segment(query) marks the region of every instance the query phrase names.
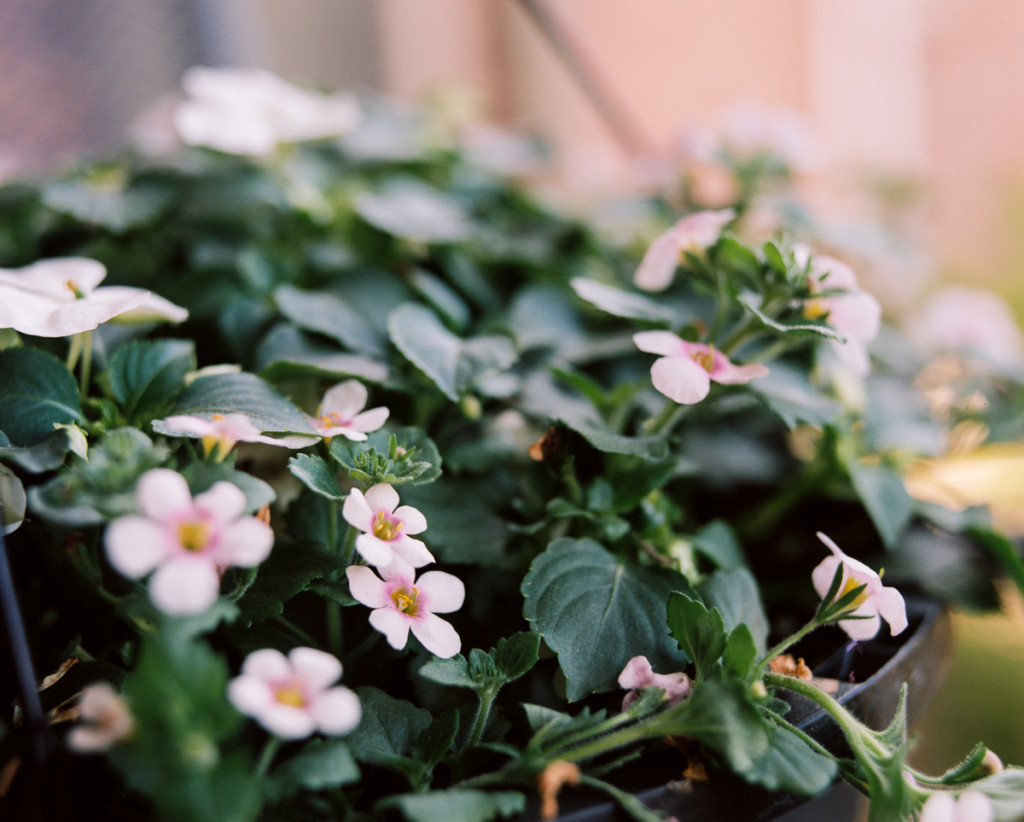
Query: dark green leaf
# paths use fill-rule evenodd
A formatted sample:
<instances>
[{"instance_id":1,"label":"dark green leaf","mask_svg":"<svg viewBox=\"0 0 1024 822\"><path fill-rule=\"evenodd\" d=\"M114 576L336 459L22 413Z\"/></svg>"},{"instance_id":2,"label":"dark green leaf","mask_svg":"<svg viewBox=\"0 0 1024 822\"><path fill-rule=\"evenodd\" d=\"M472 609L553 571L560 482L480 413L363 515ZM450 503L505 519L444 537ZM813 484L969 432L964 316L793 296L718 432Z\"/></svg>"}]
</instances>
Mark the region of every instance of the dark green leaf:
<instances>
[{"instance_id":1,"label":"dark green leaf","mask_svg":"<svg viewBox=\"0 0 1024 822\"><path fill-rule=\"evenodd\" d=\"M802 795L815 795L822 792L830 785L837 775L837 766L834 760L817 752L795 734L781 726L771 724L770 729L770 747L743 775L750 782L760 785L770 790Z\"/></svg>"},{"instance_id":2,"label":"dark green leaf","mask_svg":"<svg viewBox=\"0 0 1024 822\"><path fill-rule=\"evenodd\" d=\"M819 427L832 423L844 413L843 405L836 400L824 395L813 386L805 373L776 361L771 365L769 375L752 382L749 387L790 429L802 422Z\"/></svg>"},{"instance_id":3,"label":"dark green leaf","mask_svg":"<svg viewBox=\"0 0 1024 822\"><path fill-rule=\"evenodd\" d=\"M95 184L87 180L68 180L49 184L43 189L43 202L50 208L69 215L82 222L102 226L115 233L120 233L151 223L169 207L173 199L173 190L166 186L152 183L142 183L128 188L106 186L102 182Z\"/></svg>"},{"instance_id":4,"label":"dark green leaf","mask_svg":"<svg viewBox=\"0 0 1024 822\"><path fill-rule=\"evenodd\" d=\"M911 518L913 511L913 502L906 490L901 477L897 472L883 465L873 465L858 461L851 461L846 465L858 496L863 503L885 545L890 548L895 546Z\"/></svg>"},{"instance_id":5,"label":"dark green leaf","mask_svg":"<svg viewBox=\"0 0 1024 822\"><path fill-rule=\"evenodd\" d=\"M345 497L338 484L335 471L330 468L324 460L317 456L308 454L299 454L290 458L289 463L289 471L312 491L330 500L341 502Z\"/></svg>"},{"instance_id":6,"label":"dark green leaf","mask_svg":"<svg viewBox=\"0 0 1024 822\"><path fill-rule=\"evenodd\" d=\"M0 415L4 432L11 443L19 447L31 446L41 442L52 434L56 423L66 424L84 421L80 408L78 385L65 364L52 355L36 348L19 347L0 350Z\"/></svg>"},{"instance_id":7,"label":"dark green leaf","mask_svg":"<svg viewBox=\"0 0 1024 822\"><path fill-rule=\"evenodd\" d=\"M413 751L413 757L423 763L427 768L432 770L448 753L454 744L459 726L459 713L453 708L435 717L429 726L420 734Z\"/></svg>"},{"instance_id":8,"label":"dark green leaf","mask_svg":"<svg viewBox=\"0 0 1024 822\"><path fill-rule=\"evenodd\" d=\"M364 316L331 293L323 291L306 291L290 286L283 286L274 291L274 298L282 314L300 328L321 334L335 340L347 349L377 357L385 355L387 349L386 342Z\"/></svg>"},{"instance_id":9,"label":"dark green leaf","mask_svg":"<svg viewBox=\"0 0 1024 822\"><path fill-rule=\"evenodd\" d=\"M437 243L453 243L468 237L472 229L472 224L460 206L451 198L434 189L410 179L393 182L378 193L365 192L356 199L355 206L358 215L375 227L390 234L414 240Z\"/></svg>"},{"instance_id":10,"label":"dark green leaf","mask_svg":"<svg viewBox=\"0 0 1024 822\"><path fill-rule=\"evenodd\" d=\"M671 591L687 587L684 577L666 569L635 566L622 561L591 539L561 539L553 542L536 558L523 582L524 615L533 628L558 655L561 667L567 678L567 696L572 702L592 693L616 688L616 679L629 659L637 655L647 655L655 669L678 670L680 660L664 627L664 604Z\"/></svg>"},{"instance_id":11,"label":"dark green leaf","mask_svg":"<svg viewBox=\"0 0 1024 822\"><path fill-rule=\"evenodd\" d=\"M141 426L163 413L182 389L186 375L197 368L194 343L182 340L132 341L120 347L111 358L107 373L112 393L129 421Z\"/></svg>"},{"instance_id":12,"label":"dark green leaf","mask_svg":"<svg viewBox=\"0 0 1024 822\"><path fill-rule=\"evenodd\" d=\"M518 632L507 638L499 639L496 646L491 652L491 656L504 678L504 682L510 682L524 676L534 665L538 659L540 640L540 635L529 632Z\"/></svg>"},{"instance_id":13,"label":"dark green leaf","mask_svg":"<svg viewBox=\"0 0 1024 822\"><path fill-rule=\"evenodd\" d=\"M302 787L313 791L338 787L358 781L360 772L346 742L341 740L316 739L305 744L300 752L275 769L265 784L265 793L272 801L279 801L292 795Z\"/></svg>"},{"instance_id":14,"label":"dark green leaf","mask_svg":"<svg viewBox=\"0 0 1024 822\"><path fill-rule=\"evenodd\" d=\"M346 739L357 760L377 764L386 764L394 757L410 757L414 753L416 741L432 722L430 713L406 701L394 698L374 687L362 687L357 690L362 708L362 718L359 725Z\"/></svg>"},{"instance_id":15,"label":"dark green leaf","mask_svg":"<svg viewBox=\"0 0 1024 822\"><path fill-rule=\"evenodd\" d=\"M255 581L238 602L244 624L251 624L281 613L285 602L308 587L312 581L326 577L341 570L345 565L338 555L326 551L322 545L303 541L275 545L267 560L261 564Z\"/></svg>"},{"instance_id":16,"label":"dark green leaf","mask_svg":"<svg viewBox=\"0 0 1024 822\"><path fill-rule=\"evenodd\" d=\"M727 633L743 623L748 627L759 653L765 653L769 628L769 624L761 603L760 590L752 574L745 568L736 568L726 571L716 571L704 580L698 588L704 602L720 612Z\"/></svg>"},{"instance_id":17,"label":"dark green leaf","mask_svg":"<svg viewBox=\"0 0 1024 822\"><path fill-rule=\"evenodd\" d=\"M722 663L726 675L739 679L746 679L753 671L753 667L758 657L759 651L749 627L745 624L740 624L729 633L722 656Z\"/></svg>"},{"instance_id":18,"label":"dark green leaf","mask_svg":"<svg viewBox=\"0 0 1024 822\"><path fill-rule=\"evenodd\" d=\"M486 565L501 560L510 537L509 522L497 513L496 509L502 502L499 488L483 488L479 481L467 478L451 479L447 478L430 485L422 485L402 490L402 501L419 509L427 519L429 526L425 538L440 561L464 564Z\"/></svg>"},{"instance_id":19,"label":"dark green leaf","mask_svg":"<svg viewBox=\"0 0 1024 822\"><path fill-rule=\"evenodd\" d=\"M469 308L459 295L444 281L422 268L415 268L408 279L410 285L444 320L451 327L459 331L465 330L468 326L472 317Z\"/></svg>"},{"instance_id":20,"label":"dark green leaf","mask_svg":"<svg viewBox=\"0 0 1024 822\"><path fill-rule=\"evenodd\" d=\"M709 559L719 568L723 570L746 567L746 558L732 528L724 520L713 520L701 528L692 538L694 547L698 552Z\"/></svg>"},{"instance_id":21,"label":"dark green leaf","mask_svg":"<svg viewBox=\"0 0 1024 822\"><path fill-rule=\"evenodd\" d=\"M346 353L335 346L320 341L291 324L283 323L274 327L262 340L257 349L255 357L257 367L265 378L274 381L313 376L338 379L352 376L371 383L382 383L388 380L389 370L387 363L361 355Z\"/></svg>"},{"instance_id":22,"label":"dark green leaf","mask_svg":"<svg viewBox=\"0 0 1024 822\"><path fill-rule=\"evenodd\" d=\"M601 422L580 419L575 421L557 420L577 432L597 450L607 453L625 454L656 459L661 459L668 453L667 438L658 436L640 437L632 437L618 434Z\"/></svg>"},{"instance_id":23,"label":"dark green leaf","mask_svg":"<svg viewBox=\"0 0 1024 822\"><path fill-rule=\"evenodd\" d=\"M709 609L700 601L678 592L672 592L668 599L667 620L669 629L681 648L696 667L697 680L701 680L713 671L725 648L726 636L722 616L717 609Z\"/></svg>"}]
</instances>

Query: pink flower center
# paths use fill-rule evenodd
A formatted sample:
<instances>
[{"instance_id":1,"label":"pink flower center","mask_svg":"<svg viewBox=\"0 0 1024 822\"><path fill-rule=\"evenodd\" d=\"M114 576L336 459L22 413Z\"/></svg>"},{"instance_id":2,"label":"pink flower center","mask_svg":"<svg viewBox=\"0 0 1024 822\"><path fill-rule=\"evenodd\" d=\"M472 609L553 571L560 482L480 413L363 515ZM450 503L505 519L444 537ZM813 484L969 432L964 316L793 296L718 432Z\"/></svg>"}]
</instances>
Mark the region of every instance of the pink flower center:
<instances>
[{"instance_id":1,"label":"pink flower center","mask_svg":"<svg viewBox=\"0 0 1024 822\"><path fill-rule=\"evenodd\" d=\"M282 684L273 687L274 695L276 701L281 704L292 707L301 708L307 706L307 700L305 692L302 686L302 680L297 677L293 677Z\"/></svg>"},{"instance_id":2,"label":"pink flower center","mask_svg":"<svg viewBox=\"0 0 1024 822\"><path fill-rule=\"evenodd\" d=\"M185 520L177 525L177 537L180 544L185 550L192 552L199 552L205 549L210 542L212 529L210 524L202 520Z\"/></svg>"},{"instance_id":3,"label":"pink flower center","mask_svg":"<svg viewBox=\"0 0 1024 822\"><path fill-rule=\"evenodd\" d=\"M417 616L419 611L418 596L418 591L413 585L408 588L401 588L394 591L391 595L392 600L396 608L402 613L412 617Z\"/></svg>"},{"instance_id":4,"label":"pink flower center","mask_svg":"<svg viewBox=\"0 0 1024 822\"><path fill-rule=\"evenodd\" d=\"M404 523L400 520L389 515L386 511L382 509L377 514L373 521L372 532L375 537L384 541L391 541L398 538Z\"/></svg>"},{"instance_id":5,"label":"pink flower center","mask_svg":"<svg viewBox=\"0 0 1024 822\"><path fill-rule=\"evenodd\" d=\"M341 427L350 427L352 420L344 418L339 414L334 412L321 416L320 423L324 428Z\"/></svg>"}]
</instances>

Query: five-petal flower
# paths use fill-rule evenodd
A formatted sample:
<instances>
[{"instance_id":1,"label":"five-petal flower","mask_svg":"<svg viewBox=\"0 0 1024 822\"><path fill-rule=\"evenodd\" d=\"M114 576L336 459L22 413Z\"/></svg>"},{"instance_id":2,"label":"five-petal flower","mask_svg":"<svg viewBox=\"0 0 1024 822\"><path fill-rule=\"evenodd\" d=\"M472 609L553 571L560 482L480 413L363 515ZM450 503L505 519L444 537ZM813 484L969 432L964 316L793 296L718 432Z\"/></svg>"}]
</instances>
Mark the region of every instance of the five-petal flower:
<instances>
[{"instance_id":1,"label":"five-petal flower","mask_svg":"<svg viewBox=\"0 0 1024 822\"><path fill-rule=\"evenodd\" d=\"M282 739L297 739L306 737L317 731L327 735L342 735L351 731L360 723L361 707L356 694L344 686L333 686L341 676L343 666L334 656L313 648L299 647L292 650L287 656L274 649L257 650L246 657L239 675L228 684L228 697L238 711L254 718L267 730Z\"/></svg>"},{"instance_id":2,"label":"five-petal flower","mask_svg":"<svg viewBox=\"0 0 1024 822\"><path fill-rule=\"evenodd\" d=\"M160 610L172 615L196 614L207 610L217 598L221 571L228 566L254 567L268 556L274 541L272 529L257 517L244 515L247 498L233 483L220 481L193 499L184 477L171 469L155 468L140 477L136 490L137 505L142 514L120 517L108 526L105 536L106 553L112 566L126 577L140 578L152 573L149 583L150 597Z\"/></svg>"},{"instance_id":3,"label":"five-petal flower","mask_svg":"<svg viewBox=\"0 0 1024 822\"><path fill-rule=\"evenodd\" d=\"M649 291L661 291L669 286L685 252L698 253L716 242L725 226L735 218L735 211L731 209L699 211L684 217L653 241L644 256L634 275L634 284L639 288Z\"/></svg>"},{"instance_id":4,"label":"five-petal flower","mask_svg":"<svg viewBox=\"0 0 1024 822\"><path fill-rule=\"evenodd\" d=\"M833 556L826 558L812 572L813 584L820 597L826 596L838 568L842 567L842 578L837 598L864 584L864 589L851 606L848 616L857 618L840 620L838 624L853 640L870 640L877 634L882 618L889 624L891 635L896 635L905 630L908 624L904 599L896 589L882 584L880 575L864 564L848 556L825 534L818 532L817 536L832 552Z\"/></svg>"},{"instance_id":5,"label":"five-petal flower","mask_svg":"<svg viewBox=\"0 0 1024 822\"><path fill-rule=\"evenodd\" d=\"M440 658L449 658L459 652L462 643L454 628L435 614L457 611L462 605L466 594L464 584L456 576L440 571L429 571L416 578L414 568L401 559L396 558L388 565L379 569L382 579L366 566L351 566L346 569L352 596L363 604L373 609L369 618L370 624L384 635L392 648L401 649L405 647L410 630L426 649Z\"/></svg>"},{"instance_id":6,"label":"five-petal flower","mask_svg":"<svg viewBox=\"0 0 1024 822\"><path fill-rule=\"evenodd\" d=\"M167 321L178 323L188 318L187 311L146 290L121 286L98 287L108 272L100 262L86 258L69 257L42 260L19 269L0 269L0 328L10 328L27 335L43 337L64 337L92 330L101 324L116 318L122 322Z\"/></svg>"},{"instance_id":7,"label":"five-petal flower","mask_svg":"<svg viewBox=\"0 0 1024 822\"><path fill-rule=\"evenodd\" d=\"M405 505L399 506L399 496L392 486L379 482L366 491L365 495L358 489L353 489L346 498L342 510L344 519L351 525L363 532L355 539L355 548L369 564L380 567L386 566L398 557L416 568L433 562L434 558L422 541L414 539L410 536L423 532L427 526L425 516L415 508Z\"/></svg>"},{"instance_id":8,"label":"five-petal flower","mask_svg":"<svg viewBox=\"0 0 1024 822\"><path fill-rule=\"evenodd\" d=\"M367 439L367 433L379 429L389 417L389 408L379 407L363 411L368 398L367 388L357 380L347 380L329 389L324 396L316 417L310 420L314 428L327 440L335 436L343 436L353 441L362 441Z\"/></svg>"},{"instance_id":9,"label":"five-petal flower","mask_svg":"<svg viewBox=\"0 0 1024 822\"><path fill-rule=\"evenodd\" d=\"M769 373L767 368L762 364L735 365L720 351L706 344L687 341L668 331L647 331L634 334L633 341L641 351L663 355L651 366L652 381L656 389L674 401L683 404L692 404L700 401L709 393L711 381L726 384L743 384Z\"/></svg>"}]
</instances>

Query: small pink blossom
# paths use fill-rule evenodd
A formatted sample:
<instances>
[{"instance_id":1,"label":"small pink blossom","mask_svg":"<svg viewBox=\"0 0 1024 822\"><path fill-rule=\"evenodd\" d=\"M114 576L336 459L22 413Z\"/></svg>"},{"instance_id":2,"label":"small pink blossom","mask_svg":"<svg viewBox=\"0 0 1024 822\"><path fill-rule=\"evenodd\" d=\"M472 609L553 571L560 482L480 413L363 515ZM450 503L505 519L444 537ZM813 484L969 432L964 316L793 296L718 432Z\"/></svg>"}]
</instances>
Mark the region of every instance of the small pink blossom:
<instances>
[{"instance_id":1,"label":"small pink blossom","mask_svg":"<svg viewBox=\"0 0 1024 822\"><path fill-rule=\"evenodd\" d=\"M440 571L428 571L416 579L414 569L402 559L396 558L388 565L379 569L382 580L367 566L351 566L346 569L352 596L363 604L374 609L369 616L370 624L385 636L389 644L396 649L405 648L410 630L426 649L440 658L450 658L460 651L461 645L459 635L449 623L437 617L435 613L448 613L458 610L464 602L465 592L464 584L456 576Z\"/></svg>"},{"instance_id":2,"label":"small pink blossom","mask_svg":"<svg viewBox=\"0 0 1024 822\"><path fill-rule=\"evenodd\" d=\"M932 794L924 804L921 811L920 822L992 822L996 816L989 796L976 791L964 791L955 799L950 792L937 792Z\"/></svg>"},{"instance_id":3,"label":"small pink blossom","mask_svg":"<svg viewBox=\"0 0 1024 822\"><path fill-rule=\"evenodd\" d=\"M314 428L328 441L335 436L343 436L352 441L363 441L367 439L367 433L379 429L389 417L389 408L379 407L363 411L369 397L366 387L356 380L348 380L333 387L327 391L317 412L317 417L310 420Z\"/></svg>"},{"instance_id":4,"label":"small pink blossom","mask_svg":"<svg viewBox=\"0 0 1024 822\"><path fill-rule=\"evenodd\" d=\"M817 536L834 554L822 561L812 572L812 582L819 596L825 597L838 568L842 567L842 581L837 598L862 585L867 586L851 606L850 616L859 618L838 621L839 626L854 640L870 640L877 634L883 618L889 624L891 635L898 635L908 626L904 598L895 588L883 586L879 575L866 565L844 554L834 542L825 534L818 532Z\"/></svg>"},{"instance_id":5,"label":"small pink blossom","mask_svg":"<svg viewBox=\"0 0 1024 822\"><path fill-rule=\"evenodd\" d=\"M67 743L72 750L81 753L89 753L105 751L130 736L134 728L134 721L131 713L122 697L109 683L101 682L83 688L78 702L79 722L68 734Z\"/></svg>"},{"instance_id":6,"label":"small pink blossom","mask_svg":"<svg viewBox=\"0 0 1024 822\"><path fill-rule=\"evenodd\" d=\"M676 402L683 404L693 404L705 398L709 392L712 381L724 384L744 384L756 378L765 376L769 373L767 368L762 364L735 365L721 352L709 345L701 343L689 342L668 331L647 331L634 334L633 339L639 350L662 355L651 367L652 382L657 390Z\"/></svg>"},{"instance_id":7,"label":"small pink blossom","mask_svg":"<svg viewBox=\"0 0 1024 822\"><path fill-rule=\"evenodd\" d=\"M664 698L668 700L670 705L677 704L689 694L692 683L688 675L682 672L667 674L656 674L647 658L643 656L636 656L627 663L617 680L620 687L629 689L623 700L622 710L626 710L639 696L638 692L646 688L659 688L665 690Z\"/></svg>"},{"instance_id":8,"label":"small pink blossom","mask_svg":"<svg viewBox=\"0 0 1024 822\"><path fill-rule=\"evenodd\" d=\"M150 573L149 590L151 599L158 608L171 615L197 614L207 610L217 598L221 572L229 566L254 567L268 556L274 541L272 529L257 517L244 515L247 498L233 483L221 481L193 499L184 477L173 470L158 468L143 474L136 488L136 501L142 515L123 516L110 524L105 535L106 554L112 566L128 578L142 578Z\"/></svg>"},{"instance_id":9,"label":"small pink blossom","mask_svg":"<svg viewBox=\"0 0 1024 822\"><path fill-rule=\"evenodd\" d=\"M634 275L634 282L637 287L649 291L661 291L669 286L685 252L698 253L714 244L718 239L723 228L735 218L735 212L731 209L713 211L702 211L685 216L671 228L656 238L648 249Z\"/></svg>"},{"instance_id":10,"label":"small pink blossom","mask_svg":"<svg viewBox=\"0 0 1024 822\"><path fill-rule=\"evenodd\" d=\"M252 442L290 448L301 448L319 441L316 437L297 435L276 438L264 435L245 414L238 413L213 414L209 419L190 415L173 415L162 420L159 428L164 434L196 437L202 440L205 456L215 453L217 459L223 459L238 442Z\"/></svg>"},{"instance_id":11,"label":"small pink blossom","mask_svg":"<svg viewBox=\"0 0 1024 822\"><path fill-rule=\"evenodd\" d=\"M228 684L228 698L239 712L252 717L271 733L283 739L300 739L317 732L329 735L342 735L351 731L360 723L361 707L356 694L344 686L332 686L341 677L342 665L334 656L312 648L300 647L292 650L287 656L274 649L262 649L249 654L243 662L241 673Z\"/></svg>"},{"instance_id":12,"label":"small pink blossom","mask_svg":"<svg viewBox=\"0 0 1024 822\"><path fill-rule=\"evenodd\" d=\"M411 538L427 528L426 518L417 509L407 505L399 506L399 495L391 485L380 483L368 489L365 495L358 489L353 489L346 498L342 510L344 519L351 525L363 532L356 538L355 547L368 564L383 568L395 559L400 558L414 567L419 567L433 562L434 558L422 541Z\"/></svg>"}]
</instances>

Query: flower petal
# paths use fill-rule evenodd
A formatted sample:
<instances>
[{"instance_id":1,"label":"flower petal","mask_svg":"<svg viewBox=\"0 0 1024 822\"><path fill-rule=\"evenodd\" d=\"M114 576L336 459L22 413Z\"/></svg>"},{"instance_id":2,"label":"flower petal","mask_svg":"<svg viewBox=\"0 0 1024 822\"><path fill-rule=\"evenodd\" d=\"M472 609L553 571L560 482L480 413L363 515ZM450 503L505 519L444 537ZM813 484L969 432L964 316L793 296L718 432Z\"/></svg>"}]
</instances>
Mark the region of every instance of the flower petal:
<instances>
[{"instance_id":1,"label":"flower petal","mask_svg":"<svg viewBox=\"0 0 1024 822\"><path fill-rule=\"evenodd\" d=\"M150 596L154 604L163 612L172 616L197 614L208 610L216 600L219 589L219 577L213 563L201 558L182 558L166 563L154 572L149 583Z\"/></svg>"},{"instance_id":2,"label":"flower petal","mask_svg":"<svg viewBox=\"0 0 1024 822\"><path fill-rule=\"evenodd\" d=\"M358 414L352 418L351 428L358 432L372 432L382 427L387 420L390 413L388 408L384 407L377 407Z\"/></svg>"},{"instance_id":3,"label":"flower petal","mask_svg":"<svg viewBox=\"0 0 1024 822\"><path fill-rule=\"evenodd\" d=\"M331 654L310 647L297 647L289 652L288 659L295 673L299 676L313 689L320 691L335 683L341 676L342 668L340 661Z\"/></svg>"},{"instance_id":4,"label":"flower petal","mask_svg":"<svg viewBox=\"0 0 1024 822\"><path fill-rule=\"evenodd\" d=\"M455 611L462 607L465 597L465 585L457 576L441 571L431 571L423 574L416 580L416 586L425 598L427 608L430 612L445 613Z\"/></svg>"},{"instance_id":5,"label":"flower petal","mask_svg":"<svg viewBox=\"0 0 1024 822\"><path fill-rule=\"evenodd\" d=\"M354 487L346 498L342 510L343 518L351 525L364 532L372 531L374 513L361 491Z\"/></svg>"},{"instance_id":6,"label":"flower petal","mask_svg":"<svg viewBox=\"0 0 1024 822\"><path fill-rule=\"evenodd\" d=\"M434 557L422 541L408 537L404 537L390 544L395 555L399 557L413 567L417 568L435 562Z\"/></svg>"},{"instance_id":7,"label":"flower petal","mask_svg":"<svg viewBox=\"0 0 1024 822\"><path fill-rule=\"evenodd\" d=\"M877 613L871 613L867 618L840 620L838 623L839 627L853 640L860 641L867 641L873 639L878 633L881 624L881 620Z\"/></svg>"},{"instance_id":8,"label":"flower petal","mask_svg":"<svg viewBox=\"0 0 1024 822\"><path fill-rule=\"evenodd\" d=\"M667 331L648 331L635 333L633 337L634 344L642 351L667 356L682 356L686 351L684 341L674 333Z\"/></svg>"},{"instance_id":9,"label":"flower petal","mask_svg":"<svg viewBox=\"0 0 1024 822\"><path fill-rule=\"evenodd\" d=\"M255 651L249 654L244 661L242 667L243 675L254 677L268 681L288 678L293 673L289 661L280 651L270 648Z\"/></svg>"},{"instance_id":10,"label":"flower petal","mask_svg":"<svg viewBox=\"0 0 1024 822\"><path fill-rule=\"evenodd\" d=\"M659 235L648 248L634 275L634 283L638 288L648 291L662 291L670 285L681 260L681 248L679 235L673 228Z\"/></svg>"},{"instance_id":11,"label":"flower petal","mask_svg":"<svg viewBox=\"0 0 1024 822\"><path fill-rule=\"evenodd\" d=\"M355 541L355 548L367 563L379 568L387 566L392 563L395 555L393 544L383 541L369 533L365 533L358 536Z\"/></svg>"},{"instance_id":12,"label":"flower petal","mask_svg":"<svg viewBox=\"0 0 1024 822\"><path fill-rule=\"evenodd\" d=\"M365 407L368 397L368 392L365 386L357 380L348 380L334 386L325 393L321 405L320 411L321 415L336 414L344 420L351 420Z\"/></svg>"},{"instance_id":13,"label":"flower petal","mask_svg":"<svg viewBox=\"0 0 1024 822\"><path fill-rule=\"evenodd\" d=\"M146 472L140 479L135 491L137 503L142 513L154 520L162 520L184 509L192 509L192 497L186 481L182 475L170 469L156 468Z\"/></svg>"},{"instance_id":14,"label":"flower petal","mask_svg":"<svg viewBox=\"0 0 1024 822\"><path fill-rule=\"evenodd\" d=\"M255 716L267 708L275 701L272 689L263 679L253 676L243 675L233 679L228 683L227 694L229 700L238 712L250 716Z\"/></svg>"},{"instance_id":15,"label":"flower petal","mask_svg":"<svg viewBox=\"0 0 1024 822\"><path fill-rule=\"evenodd\" d=\"M232 523L223 531L220 542L212 556L216 563L221 566L253 567L264 561L270 553L274 543L274 534L272 528L257 518L252 516L242 518Z\"/></svg>"},{"instance_id":16,"label":"flower petal","mask_svg":"<svg viewBox=\"0 0 1024 822\"><path fill-rule=\"evenodd\" d=\"M350 592L357 601L371 608L381 608L388 607L391 603L386 584L367 566L351 566L346 569L346 574L349 582Z\"/></svg>"},{"instance_id":17,"label":"flower petal","mask_svg":"<svg viewBox=\"0 0 1024 822\"><path fill-rule=\"evenodd\" d=\"M404 648L407 642L411 619L407 616L390 607L384 607L372 611L369 617L369 621L372 627L383 634L391 647L400 650Z\"/></svg>"},{"instance_id":18,"label":"flower petal","mask_svg":"<svg viewBox=\"0 0 1024 822\"><path fill-rule=\"evenodd\" d=\"M412 535L420 533L428 528L425 516L417 509L411 506L403 505L394 510L394 516L403 522L402 534Z\"/></svg>"},{"instance_id":19,"label":"flower petal","mask_svg":"<svg viewBox=\"0 0 1024 822\"><path fill-rule=\"evenodd\" d=\"M265 728L275 735L283 739L298 739L310 736L315 731L315 722L307 710L285 705L275 701L255 715L256 720Z\"/></svg>"},{"instance_id":20,"label":"flower petal","mask_svg":"<svg viewBox=\"0 0 1024 822\"><path fill-rule=\"evenodd\" d=\"M374 513L382 509L390 513L394 512L399 504L399 495L391 485L384 483L378 483L367 490L365 497L368 505Z\"/></svg>"},{"instance_id":21,"label":"flower petal","mask_svg":"<svg viewBox=\"0 0 1024 822\"><path fill-rule=\"evenodd\" d=\"M710 374L711 379L722 384L744 384L754 379L767 376L769 372L768 368L762 364L754 363L741 366L733 363L720 352L716 352L714 359L714 366Z\"/></svg>"},{"instance_id":22,"label":"flower petal","mask_svg":"<svg viewBox=\"0 0 1024 822\"><path fill-rule=\"evenodd\" d=\"M890 632L892 636L899 634L908 627L905 602L903 597L898 590L892 587L885 587L872 598L880 615L890 625Z\"/></svg>"},{"instance_id":23,"label":"flower petal","mask_svg":"<svg viewBox=\"0 0 1024 822\"><path fill-rule=\"evenodd\" d=\"M452 657L461 650L461 640L453 626L433 614L428 614L412 621L412 631L414 635L426 649L440 658L445 659Z\"/></svg>"},{"instance_id":24,"label":"flower petal","mask_svg":"<svg viewBox=\"0 0 1024 822\"><path fill-rule=\"evenodd\" d=\"M113 521L106 530L104 539L107 557L111 565L122 575L132 578L141 578L159 565L167 555L167 539L164 529L150 519L136 516L125 516Z\"/></svg>"},{"instance_id":25,"label":"flower petal","mask_svg":"<svg viewBox=\"0 0 1024 822\"><path fill-rule=\"evenodd\" d=\"M319 731L329 735L342 735L354 730L359 724L361 717L361 706L358 696L347 687L339 686L330 689L317 696L310 707L309 712Z\"/></svg>"},{"instance_id":26,"label":"flower petal","mask_svg":"<svg viewBox=\"0 0 1024 822\"><path fill-rule=\"evenodd\" d=\"M647 658L641 655L629 660L617 679L619 686L625 689L639 689L647 687L653 680L654 673L651 665Z\"/></svg>"},{"instance_id":27,"label":"flower petal","mask_svg":"<svg viewBox=\"0 0 1024 822\"><path fill-rule=\"evenodd\" d=\"M653 385L660 393L681 404L693 404L706 397L710 389L710 375L702 366L690 358L674 356L658 358L652 366L651 373Z\"/></svg>"},{"instance_id":28,"label":"flower petal","mask_svg":"<svg viewBox=\"0 0 1024 822\"><path fill-rule=\"evenodd\" d=\"M195 507L210 515L214 521L220 524L226 524L237 520L244 512L247 505L246 497L238 486L226 481L218 481L211 488L195 497L194 501Z\"/></svg>"}]
</instances>

